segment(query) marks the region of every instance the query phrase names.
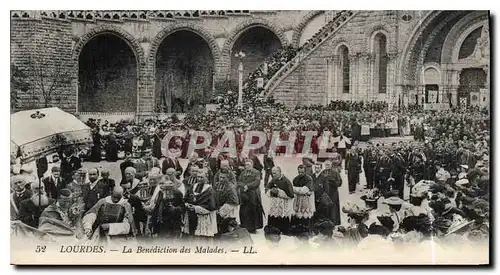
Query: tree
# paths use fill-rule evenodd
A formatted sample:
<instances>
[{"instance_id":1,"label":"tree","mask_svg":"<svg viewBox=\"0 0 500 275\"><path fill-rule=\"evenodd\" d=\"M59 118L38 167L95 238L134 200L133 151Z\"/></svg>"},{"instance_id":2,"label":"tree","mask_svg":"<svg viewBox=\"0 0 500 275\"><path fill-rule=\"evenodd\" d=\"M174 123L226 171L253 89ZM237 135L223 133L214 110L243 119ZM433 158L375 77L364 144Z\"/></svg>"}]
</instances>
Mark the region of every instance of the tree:
<instances>
[{"instance_id":1,"label":"tree","mask_svg":"<svg viewBox=\"0 0 500 275\"><path fill-rule=\"evenodd\" d=\"M10 90L11 106L10 104L11 109L15 109L16 108L19 101L18 93L19 91L26 92L30 89L30 85L29 84L26 80L27 77L25 73L21 70L14 64L11 64L11 86Z\"/></svg>"},{"instance_id":2,"label":"tree","mask_svg":"<svg viewBox=\"0 0 500 275\"><path fill-rule=\"evenodd\" d=\"M45 46L39 37L34 37L35 47L30 53L28 60L32 75L32 84L36 94L41 94L41 99L38 100L45 108L50 106L51 102L61 100L60 89L64 84L71 83L71 71L66 69L65 64L66 62L63 49L59 48L52 52L48 51L49 47L44 47L44 49L38 49L39 44ZM52 41L64 41L64 38L60 35L55 35Z\"/></svg>"}]
</instances>

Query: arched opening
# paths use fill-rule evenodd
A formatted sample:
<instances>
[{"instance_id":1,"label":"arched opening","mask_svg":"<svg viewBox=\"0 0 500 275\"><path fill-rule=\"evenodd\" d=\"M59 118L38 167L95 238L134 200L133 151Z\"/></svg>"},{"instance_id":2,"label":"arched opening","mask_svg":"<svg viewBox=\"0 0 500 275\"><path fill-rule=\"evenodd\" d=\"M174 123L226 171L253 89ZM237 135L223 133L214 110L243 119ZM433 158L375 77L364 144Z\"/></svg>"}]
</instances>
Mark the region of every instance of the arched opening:
<instances>
[{"instance_id":1,"label":"arched opening","mask_svg":"<svg viewBox=\"0 0 500 275\"><path fill-rule=\"evenodd\" d=\"M214 58L208 43L200 35L188 30L179 30L167 36L160 45L157 52L156 67L156 82L155 89L157 112L167 112L184 113L206 103L211 96L212 92L214 65Z\"/></svg>"},{"instance_id":2,"label":"arched opening","mask_svg":"<svg viewBox=\"0 0 500 275\"><path fill-rule=\"evenodd\" d=\"M340 62L341 69L342 75L341 80L343 93L349 93L350 89L350 69L349 52L348 48L344 45L339 48Z\"/></svg>"},{"instance_id":3,"label":"arched opening","mask_svg":"<svg viewBox=\"0 0 500 275\"><path fill-rule=\"evenodd\" d=\"M243 32L238 38L233 45L231 53L231 67L230 78L233 83L238 83L238 73L239 59L234 55L241 51L245 53L245 56L243 60L243 79L244 79L257 68L269 56L278 50L282 46L280 40L276 34L267 28L259 26L255 26Z\"/></svg>"},{"instance_id":4,"label":"arched opening","mask_svg":"<svg viewBox=\"0 0 500 275\"><path fill-rule=\"evenodd\" d=\"M439 99L439 93L441 81L441 79L439 71L434 68L430 67L432 68L427 68L424 72L424 81L425 103L431 103L429 104L437 103L441 103Z\"/></svg>"},{"instance_id":5,"label":"arched opening","mask_svg":"<svg viewBox=\"0 0 500 275\"><path fill-rule=\"evenodd\" d=\"M470 33L465 39L460 47L459 52L458 59L464 59L472 55L476 49L476 47L478 40L481 36L483 27L481 26Z\"/></svg>"},{"instance_id":6,"label":"arched opening","mask_svg":"<svg viewBox=\"0 0 500 275\"><path fill-rule=\"evenodd\" d=\"M460 74L460 78L458 90L458 104L461 106L465 106L479 104L478 100L480 95L480 89L486 88L486 74L484 70L480 68L467 68L462 70Z\"/></svg>"},{"instance_id":7,"label":"arched opening","mask_svg":"<svg viewBox=\"0 0 500 275\"><path fill-rule=\"evenodd\" d=\"M375 86L379 94L380 93L386 93L387 89L387 65L388 61L387 52L387 40L385 35L379 32L374 38L375 67L376 71L375 80L376 84Z\"/></svg>"},{"instance_id":8,"label":"arched opening","mask_svg":"<svg viewBox=\"0 0 500 275\"><path fill-rule=\"evenodd\" d=\"M79 83L78 96L78 111L83 112L135 112L137 107L137 62L135 54L129 44L123 38L111 33L104 33L96 36L86 43L79 55L79 72L78 79Z\"/></svg>"}]
</instances>

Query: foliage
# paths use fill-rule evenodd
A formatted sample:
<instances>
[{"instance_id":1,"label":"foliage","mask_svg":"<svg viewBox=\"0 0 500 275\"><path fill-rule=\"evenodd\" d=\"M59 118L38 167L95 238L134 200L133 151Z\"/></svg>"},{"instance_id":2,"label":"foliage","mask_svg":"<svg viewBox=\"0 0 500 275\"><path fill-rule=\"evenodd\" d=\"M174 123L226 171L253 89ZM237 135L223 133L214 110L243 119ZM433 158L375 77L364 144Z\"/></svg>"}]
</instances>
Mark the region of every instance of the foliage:
<instances>
[{"instance_id":1,"label":"foliage","mask_svg":"<svg viewBox=\"0 0 500 275\"><path fill-rule=\"evenodd\" d=\"M20 91L25 92L29 90L30 86L28 82L27 81L27 75L20 69L14 64L11 64L11 79L10 77L11 84L10 91L11 105L11 109L17 108L16 107L19 100L18 93Z\"/></svg>"}]
</instances>

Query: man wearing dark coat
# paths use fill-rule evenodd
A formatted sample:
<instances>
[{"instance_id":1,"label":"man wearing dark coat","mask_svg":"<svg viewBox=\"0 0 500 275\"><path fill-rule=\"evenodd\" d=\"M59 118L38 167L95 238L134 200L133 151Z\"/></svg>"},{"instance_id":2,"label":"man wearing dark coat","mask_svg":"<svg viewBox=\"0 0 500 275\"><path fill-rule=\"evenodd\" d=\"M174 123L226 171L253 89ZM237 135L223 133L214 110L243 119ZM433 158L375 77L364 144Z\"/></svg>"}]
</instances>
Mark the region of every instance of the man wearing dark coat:
<instances>
[{"instance_id":1,"label":"man wearing dark coat","mask_svg":"<svg viewBox=\"0 0 500 275\"><path fill-rule=\"evenodd\" d=\"M32 197L32 191L26 188L26 181L24 176L19 175L11 176L11 187L13 191L11 192L10 197L11 220L17 220L19 217L19 210L21 202Z\"/></svg>"},{"instance_id":2,"label":"man wearing dark coat","mask_svg":"<svg viewBox=\"0 0 500 275\"><path fill-rule=\"evenodd\" d=\"M32 183L31 186L32 194L31 198L26 199L21 201L19 209L19 220L25 224L38 229L40 215L47 206L55 202L55 199L49 198L45 192L43 184L36 183Z\"/></svg>"},{"instance_id":3,"label":"man wearing dark coat","mask_svg":"<svg viewBox=\"0 0 500 275\"><path fill-rule=\"evenodd\" d=\"M271 154L267 153L264 155L263 163L264 161L264 185L268 183L271 175L271 170L274 166L274 162L272 157Z\"/></svg>"},{"instance_id":4,"label":"man wearing dark coat","mask_svg":"<svg viewBox=\"0 0 500 275\"><path fill-rule=\"evenodd\" d=\"M82 168L82 166L80 158L76 156L76 150L72 150L70 157L66 157L62 152L58 153L61 160L61 166L60 164L61 171L61 175L64 181L64 182L68 183L72 181L73 179L73 172L78 170Z\"/></svg>"},{"instance_id":5,"label":"man wearing dark coat","mask_svg":"<svg viewBox=\"0 0 500 275\"><path fill-rule=\"evenodd\" d=\"M263 226L263 214L264 212L262 206L260 185L261 173L253 167L253 160L247 159L245 163L245 168L240 175L237 182L238 186L238 192L240 200L240 209L239 214L242 227L248 230L249 233L255 233L257 229L261 229Z\"/></svg>"},{"instance_id":6,"label":"man wearing dark coat","mask_svg":"<svg viewBox=\"0 0 500 275\"><path fill-rule=\"evenodd\" d=\"M356 191L356 186L359 182L359 175L361 172L361 158L356 151L356 148L353 146L354 147L350 149L350 152L346 155L345 164L346 172L348 176L348 185L349 193L352 194Z\"/></svg>"},{"instance_id":7,"label":"man wearing dark coat","mask_svg":"<svg viewBox=\"0 0 500 275\"><path fill-rule=\"evenodd\" d=\"M37 175L39 179L43 178L45 173L48 169L48 162L46 157L43 157L36 160Z\"/></svg>"},{"instance_id":8,"label":"man wearing dark coat","mask_svg":"<svg viewBox=\"0 0 500 275\"><path fill-rule=\"evenodd\" d=\"M237 154L236 159L235 157L232 164L233 166L233 170L238 178L244 168L245 164L245 160L246 158L241 152Z\"/></svg>"},{"instance_id":9,"label":"man wearing dark coat","mask_svg":"<svg viewBox=\"0 0 500 275\"><path fill-rule=\"evenodd\" d=\"M162 140L159 135L159 129L157 128L153 136L153 156L158 159L161 159L162 155L161 148L161 142Z\"/></svg>"},{"instance_id":10,"label":"man wearing dark coat","mask_svg":"<svg viewBox=\"0 0 500 275\"><path fill-rule=\"evenodd\" d=\"M125 172L126 168L130 167L134 167L134 164L131 158L132 157L131 153L126 152L125 159L120 165L120 167L122 178L120 183L122 184L126 181Z\"/></svg>"},{"instance_id":11,"label":"man wearing dark coat","mask_svg":"<svg viewBox=\"0 0 500 275\"><path fill-rule=\"evenodd\" d=\"M168 154L164 160L162 164L162 174L164 174L165 175L168 168L174 168L176 171L176 176L179 180L182 174L183 170L182 166L180 165L179 161L172 153L168 152Z\"/></svg>"},{"instance_id":12,"label":"man wearing dark coat","mask_svg":"<svg viewBox=\"0 0 500 275\"><path fill-rule=\"evenodd\" d=\"M293 199L294 197L293 186L290 180L283 175L280 167L276 166L272 168L272 175L273 179L265 186L265 193L270 199L267 225L278 229L285 235L290 233L289 231L291 227L290 219L293 213Z\"/></svg>"},{"instance_id":13,"label":"man wearing dark coat","mask_svg":"<svg viewBox=\"0 0 500 275\"><path fill-rule=\"evenodd\" d=\"M94 162L98 162L101 161L102 156L101 153L102 149L101 146L101 136L99 130L99 126L96 126L96 127L92 129L92 135L93 145L91 149L90 161Z\"/></svg>"},{"instance_id":14,"label":"man wearing dark coat","mask_svg":"<svg viewBox=\"0 0 500 275\"><path fill-rule=\"evenodd\" d=\"M363 171L364 169L367 185L367 189L373 189L374 185L374 177L376 162L376 156L372 144L369 144L368 148L364 150L363 155Z\"/></svg>"},{"instance_id":15,"label":"man wearing dark coat","mask_svg":"<svg viewBox=\"0 0 500 275\"><path fill-rule=\"evenodd\" d=\"M60 169L58 166L54 166L51 170L51 175L43 179L43 181L47 195L51 198L53 199L57 199L59 190L65 188L66 184L63 180L60 175Z\"/></svg>"},{"instance_id":16,"label":"man wearing dark coat","mask_svg":"<svg viewBox=\"0 0 500 275\"><path fill-rule=\"evenodd\" d=\"M89 189L88 193L85 207L85 211L87 211L91 208L102 198L109 196L111 191L110 186L105 183L106 182L99 181L99 172L97 168L91 168L88 173L88 177L90 182L89 185Z\"/></svg>"},{"instance_id":17,"label":"man wearing dark coat","mask_svg":"<svg viewBox=\"0 0 500 275\"><path fill-rule=\"evenodd\" d=\"M340 174L337 170L332 167L332 162L328 160L324 162L325 169L321 172L320 176L316 179L315 184L322 186L326 192L331 201L331 205L329 208L329 219L336 225L341 225L340 212L340 208L338 188L342 185L342 180Z\"/></svg>"},{"instance_id":18,"label":"man wearing dark coat","mask_svg":"<svg viewBox=\"0 0 500 275\"><path fill-rule=\"evenodd\" d=\"M130 182L125 182L127 183L121 184L123 191L123 197L129 204L131 208L133 216L134 225L137 235L141 235L145 233L147 218L147 213L140 198L131 191L134 191L130 188L132 187Z\"/></svg>"},{"instance_id":19,"label":"man wearing dark coat","mask_svg":"<svg viewBox=\"0 0 500 275\"><path fill-rule=\"evenodd\" d=\"M110 174L108 170L101 170L101 178L99 179L99 183L102 187L103 186L104 191L103 195L109 196L116 185L115 182L115 180L110 178L109 177Z\"/></svg>"},{"instance_id":20,"label":"man wearing dark coat","mask_svg":"<svg viewBox=\"0 0 500 275\"><path fill-rule=\"evenodd\" d=\"M393 188L399 191L399 197L402 198L404 197L404 176L406 172L407 166L407 165L402 156L397 150L399 150L399 148L395 148L394 152L390 155L391 161L391 169L392 177L395 179Z\"/></svg>"},{"instance_id":21,"label":"man wearing dark coat","mask_svg":"<svg viewBox=\"0 0 500 275\"><path fill-rule=\"evenodd\" d=\"M198 171L201 169L197 166L195 165L190 167L190 176L183 179L184 187L185 185L186 190L193 187L197 181L198 175Z\"/></svg>"}]
</instances>

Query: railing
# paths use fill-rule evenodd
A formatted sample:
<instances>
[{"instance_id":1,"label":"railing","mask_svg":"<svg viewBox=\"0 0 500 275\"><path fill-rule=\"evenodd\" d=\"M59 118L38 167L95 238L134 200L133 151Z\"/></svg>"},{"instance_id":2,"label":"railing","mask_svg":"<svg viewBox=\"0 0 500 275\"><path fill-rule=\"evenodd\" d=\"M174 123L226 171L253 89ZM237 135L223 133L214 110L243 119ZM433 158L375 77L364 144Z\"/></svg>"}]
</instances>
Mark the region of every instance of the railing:
<instances>
[{"instance_id":1,"label":"railing","mask_svg":"<svg viewBox=\"0 0 500 275\"><path fill-rule=\"evenodd\" d=\"M354 17L358 12L348 10L348 11L339 11L336 16L316 33L316 34L303 45L302 48L293 59L286 64L277 72L273 76L267 83L264 88L265 90L265 98L267 98L278 85L292 72L312 53L331 36L339 30L350 19Z\"/></svg>"},{"instance_id":2,"label":"railing","mask_svg":"<svg viewBox=\"0 0 500 275\"><path fill-rule=\"evenodd\" d=\"M82 121L86 121L90 118L97 119L101 119L102 122L106 120L111 123L115 123L122 120L133 121L141 122L147 119L152 119L156 120L157 119L164 120L169 118L175 114L179 119L183 119L186 115L185 113L159 113L141 114L137 114L134 112L80 112L75 115Z\"/></svg>"},{"instance_id":3,"label":"railing","mask_svg":"<svg viewBox=\"0 0 500 275\"><path fill-rule=\"evenodd\" d=\"M156 19L175 20L176 18L189 19L194 19L204 17L225 17L243 15L251 15L251 10L159 10L147 11L143 10L131 11L115 11L105 10L101 11L87 10L44 10L40 11L11 11L11 18L16 19L26 19L38 17L44 18L64 20L69 20L92 21L99 20L120 22L124 20L143 20Z\"/></svg>"}]
</instances>

